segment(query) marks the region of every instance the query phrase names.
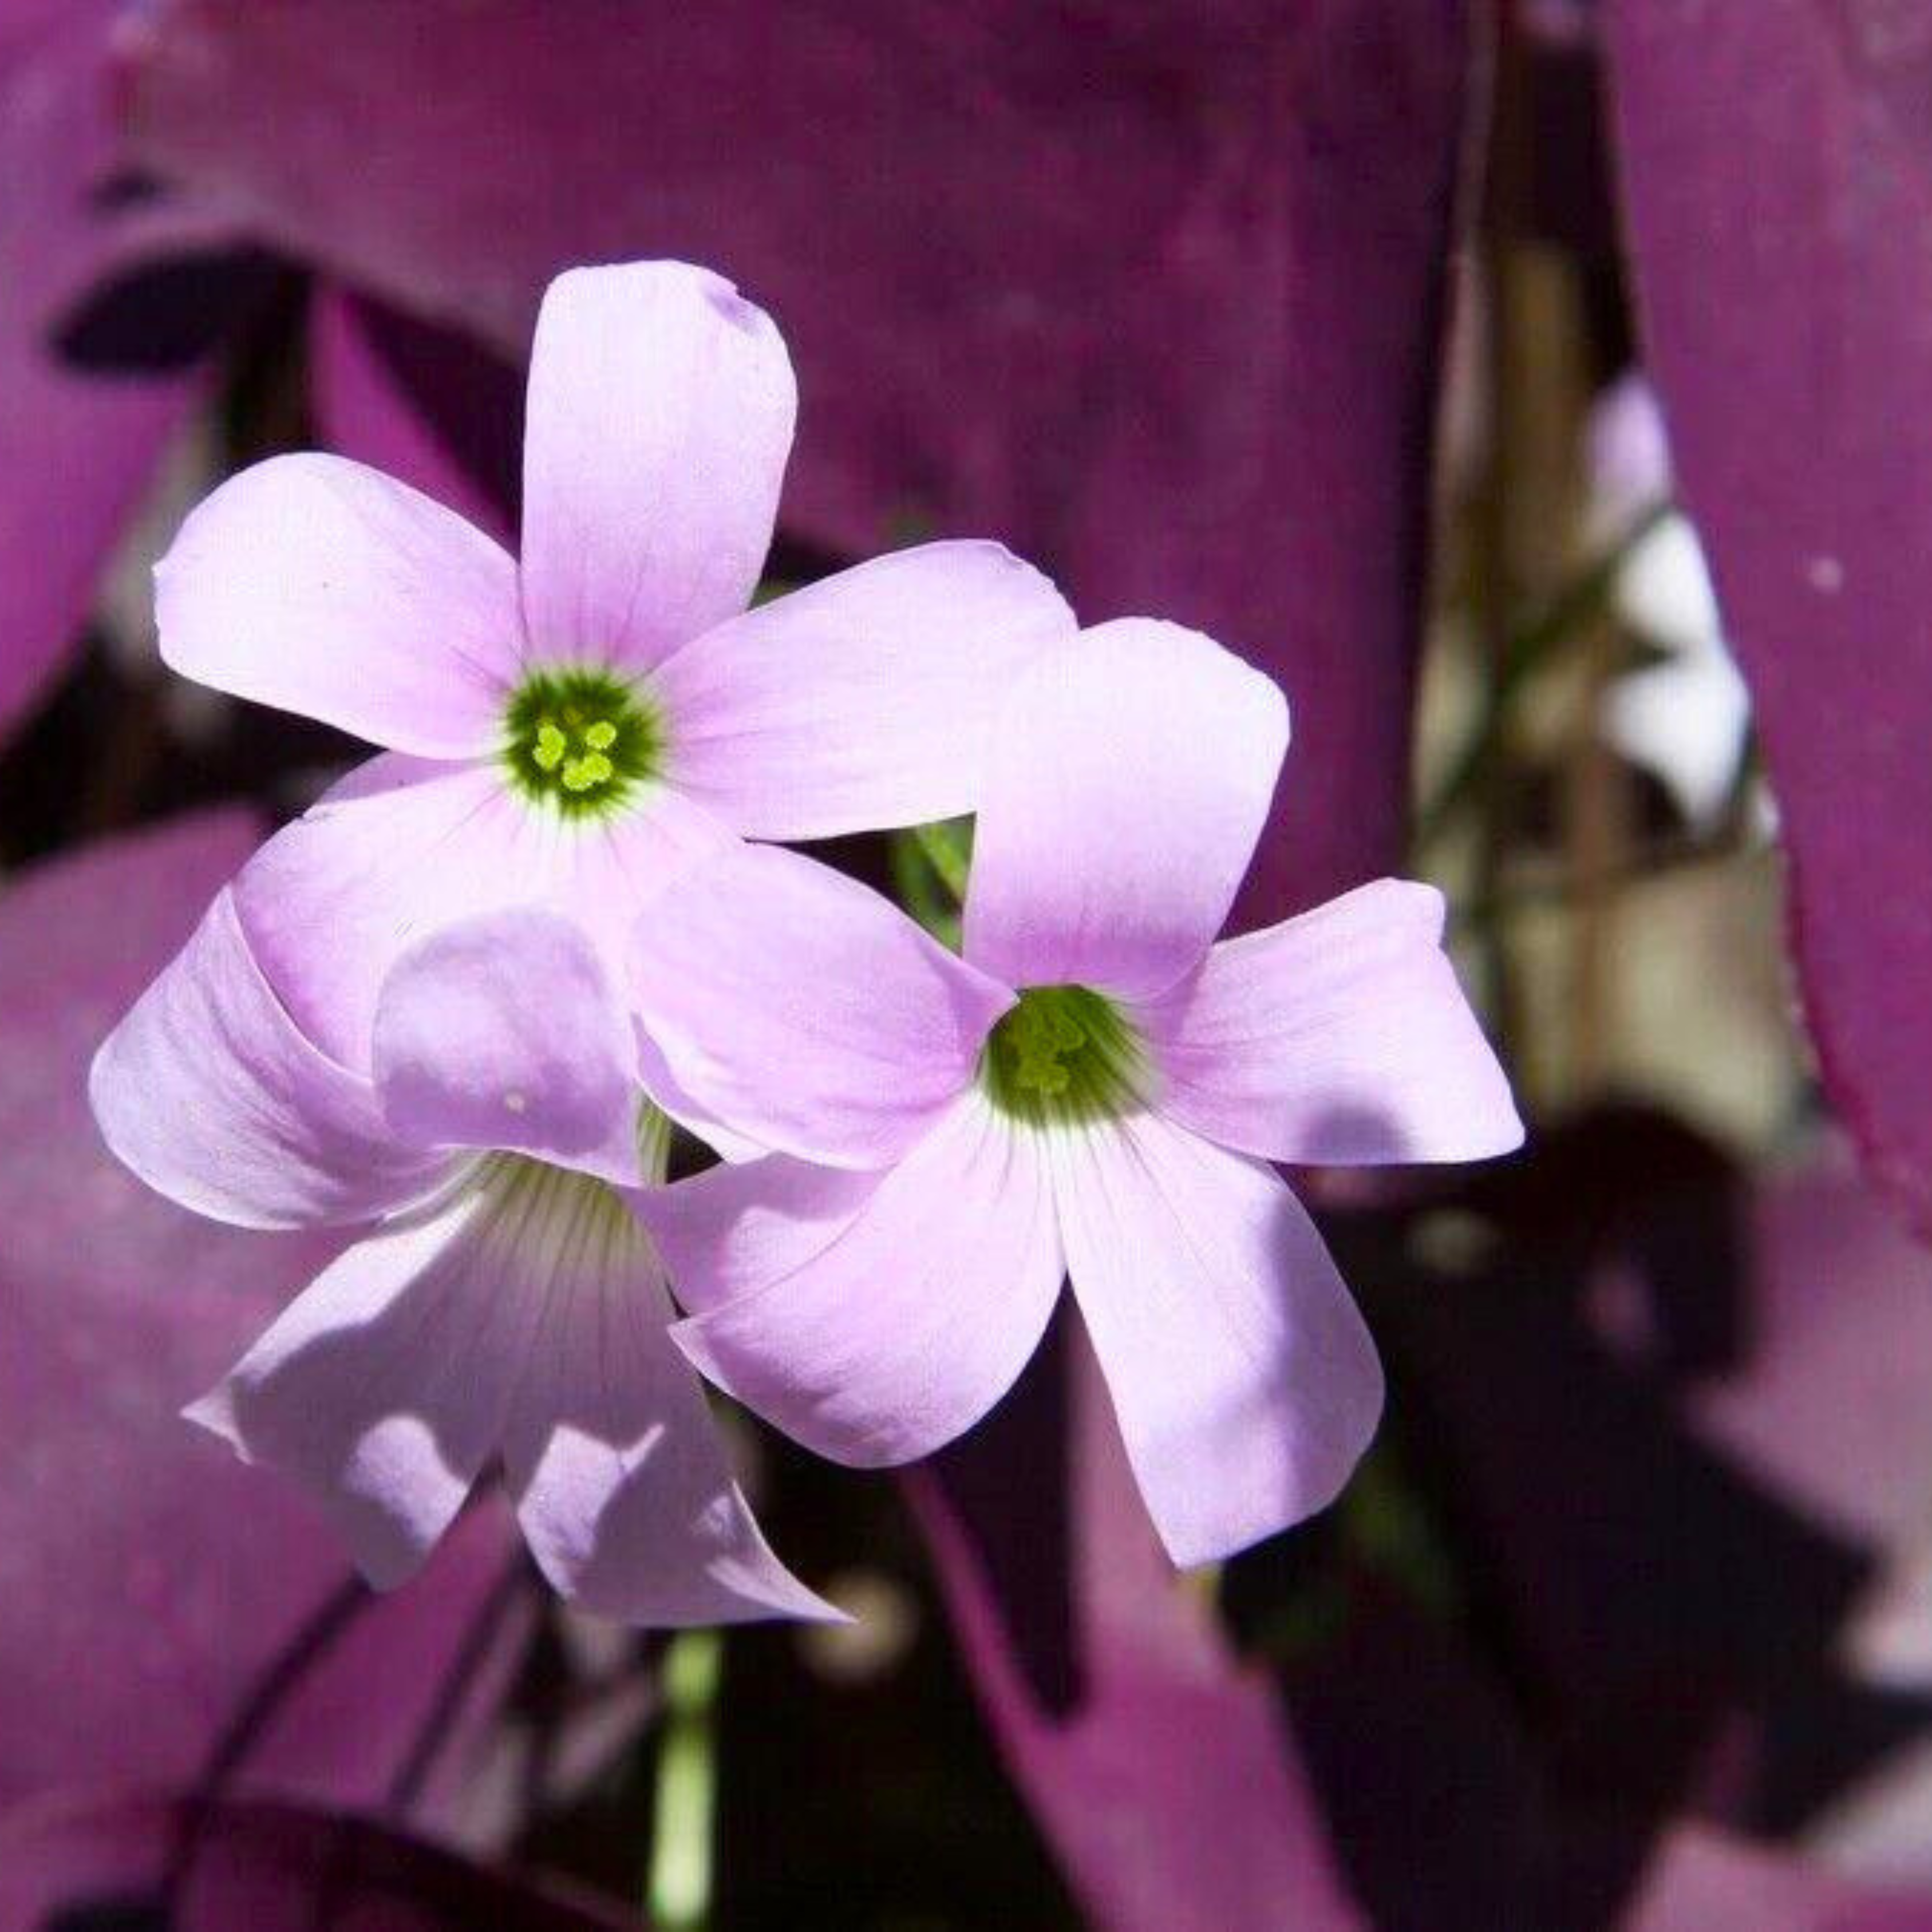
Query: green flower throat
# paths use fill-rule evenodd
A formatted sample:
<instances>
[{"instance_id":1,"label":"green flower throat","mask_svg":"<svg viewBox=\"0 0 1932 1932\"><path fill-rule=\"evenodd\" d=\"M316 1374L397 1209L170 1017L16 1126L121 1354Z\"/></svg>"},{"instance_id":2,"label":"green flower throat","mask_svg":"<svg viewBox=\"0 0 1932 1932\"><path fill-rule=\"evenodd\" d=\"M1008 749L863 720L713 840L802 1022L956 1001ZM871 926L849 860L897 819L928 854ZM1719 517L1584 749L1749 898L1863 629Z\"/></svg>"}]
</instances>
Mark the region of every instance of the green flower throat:
<instances>
[{"instance_id":1,"label":"green flower throat","mask_svg":"<svg viewBox=\"0 0 1932 1932\"><path fill-rule=\"evenodd\" d=\"M1028 988L994 1028L982 1058L981 1079L995 1107L1010 1118L1034 1125L1082 1123L1124 1114L1144 1100L1147 1085L1147 1064L1138 1034L1113 1000L1082 986L1063 985Z\"/></svg>"},{"instance_id":2,"label":"green flower throat","mask_svg":"<svg viewBox=\"0 0 1932 1932\"><path fill-rule=\"evenodd\" d=\"M536 672L518 688L506 712L503 760L518 790L569 817L610 814L622 807L638 786L658 776L662 767L664 736L659 715L632 686L608 672L595 669Z\"/></svg>"}]
</instances>

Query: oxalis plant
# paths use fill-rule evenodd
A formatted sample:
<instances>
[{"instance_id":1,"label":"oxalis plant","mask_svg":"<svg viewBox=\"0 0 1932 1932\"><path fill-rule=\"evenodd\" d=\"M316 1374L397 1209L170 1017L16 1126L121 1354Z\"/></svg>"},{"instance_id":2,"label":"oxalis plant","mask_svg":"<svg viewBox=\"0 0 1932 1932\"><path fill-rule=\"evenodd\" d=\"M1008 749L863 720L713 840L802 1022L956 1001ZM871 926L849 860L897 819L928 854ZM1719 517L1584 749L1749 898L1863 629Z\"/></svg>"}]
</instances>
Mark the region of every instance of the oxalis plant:
<instances>
[{"instance_id":1,"label":"oxalis plant","mask_svg":"<svg viewBox=\"0 0 1932 1932\"><path fill-rule=\"evenodd\" d=\"M348 1927L1196 1932L1932 1924L1924 1831L1932 1318L1927 521L1932 511L1924 77L1932 11L1922 0L1376 0L670 8L612 0L20 0L0 32L0 1932Z\"/></svg>"},{"instance_id":2,"label":"oxalis plant","mask_svg":"<svg viewBox=\"0 0 1932 1932\"><path fill-rule=\"evenodd\" d=\"M795 410L790 366L772 322L707 271L650 262L570 272L546 296L531 368L520 558L404 486L337 457L279 458L230 479L193 514L157 572L164 658L233 694L306 710L388 746L253 858L100 1052L90 1088L107 1143L142 1180L183 1205L248 1228L374 1227L316 1279L191 1416L319 1492L379 1586L409 1574L498 1460L534 1556L560 1592L602 1614L657 1625L836 1614L778 1565L730 1478L698 1373L820 1454L867 1466L916 1461L980 1420L1019 1375L1070 1278L1154 1522L1178 1563L1220 1560L1328 1504L1372 1436L1383 1388L1372 1345L1316 1228L1269 1166L1461 1160L1508 1151L1522 1136L1507 1085L1442 955L1440 896L1384 880L1282 926L1216 944L1268 811L1289 734L1280 690L1209 638L1153 618L1080 628L1048 580L994 544L942 543L900 551L746 611L770 536ZM956 956L866 886L771 842L965 812L975 826ZM666 1186L670 1123L710 1142L720 1165Z\"/></svg>"}]
</instances>

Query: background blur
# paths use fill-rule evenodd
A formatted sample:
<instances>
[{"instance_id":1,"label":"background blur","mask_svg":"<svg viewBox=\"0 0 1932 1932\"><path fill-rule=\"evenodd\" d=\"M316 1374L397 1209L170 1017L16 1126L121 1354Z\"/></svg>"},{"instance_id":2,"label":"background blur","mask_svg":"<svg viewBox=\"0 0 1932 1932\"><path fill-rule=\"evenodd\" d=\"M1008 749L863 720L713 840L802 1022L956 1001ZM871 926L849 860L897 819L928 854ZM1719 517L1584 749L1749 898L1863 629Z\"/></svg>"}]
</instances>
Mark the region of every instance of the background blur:
<instances>
[{"instance_id":1,"label":"background blur","mask_svg":"<svg viewBox=\"0 0 1932 1932\"><path fill-rule=\"evenodd\" d=\"M0 0L0 1930L294 1927L1045 1928L1932 1927L1932 0ZM1058 575L1086 620L1143 610L1206 628L1282 682L1297 740L1242 914L1258 922L1392 870L1448 890L1459 962L1533 1121L1521 1156L1472 1171L1301 1176L1386 1355L1391 1398L1377 1447L1334 1510L1220 1570L1176 1581L1153 1548L1077 1333L1059 1334L1004 1408L938 1462L898 1481L820 1467L748 1424L738 1448L772 1540L857 1627L640 1638L561 1613L488 1504L400 1594L369 1598L302 1502L175 1420L328 1249L200 1224L145 1193L99 1148L82 1091L92 1049L254 844L358 755L346 740L171 680L155 656L148 570L186 508L226 472L276 449L323 446L382 466L513 538L527 332L548 275L572 262L662 254L716 266L775 315L800 367L802 415L771 574L790 584L926 536L998 536ZM941 884L913 840L848 842L830 854L930 911Z\"/></svg>"}]
</instances>

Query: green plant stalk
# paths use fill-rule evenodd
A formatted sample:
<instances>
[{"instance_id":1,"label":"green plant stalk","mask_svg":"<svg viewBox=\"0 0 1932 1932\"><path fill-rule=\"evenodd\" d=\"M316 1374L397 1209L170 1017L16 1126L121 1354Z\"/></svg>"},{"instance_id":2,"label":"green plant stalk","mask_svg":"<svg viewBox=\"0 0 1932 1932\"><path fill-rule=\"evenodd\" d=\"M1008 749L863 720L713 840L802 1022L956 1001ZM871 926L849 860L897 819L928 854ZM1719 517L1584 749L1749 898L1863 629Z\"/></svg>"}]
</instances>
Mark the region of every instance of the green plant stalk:
<instances>
[{"instance_id":1,"label":"green plant stalk","mask_svg":"<svg viewBox=\"0 0 1932 1932\"><path fill-rule=\"evenodd\" d=\"M690 1630L679 1634L666 1648L660 1670L665 1717L658 1763L652 1851L644 1902L650 1923L662 1932L700 1932L709 1920L713 1892L717 1781L716 1716L722 1672L723 1639L716 1630Z\"/></svg>"}]
</instances>

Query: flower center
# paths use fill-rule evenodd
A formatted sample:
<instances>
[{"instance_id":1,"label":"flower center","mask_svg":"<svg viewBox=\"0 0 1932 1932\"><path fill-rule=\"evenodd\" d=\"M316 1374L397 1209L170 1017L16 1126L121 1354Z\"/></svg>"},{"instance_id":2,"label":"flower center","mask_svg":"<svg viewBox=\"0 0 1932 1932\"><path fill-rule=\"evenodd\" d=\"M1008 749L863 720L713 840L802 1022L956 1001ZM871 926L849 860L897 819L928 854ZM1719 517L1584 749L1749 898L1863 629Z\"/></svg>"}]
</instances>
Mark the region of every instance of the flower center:
<instances>
[{"instance_id":1,"label":"flower center","mask_svg":"<svg viewBox=\"0 0 1932 1932\"><path fill-rule=\"evenodd\" d=\"M1116 1004L1104 995L1080 986L1063 985L1026 988L993 1029L981 1060L980 1078L994 1105L1008 1116L1034 1124L1081 1122L1124 1114L1144 1098L1148 1084L1147 1058L1138 1033Z\"/></svg>"},{"instance_id":2,"label":"flower center","mask_svg":"<svg viewBox=\"0 0 1932 1932\"><path fill-rule=\"evenodd\" d=\"M661 717L641 695L624 680L602 670L562 670L534 672L519 686L506 711L503 758L514 784L525 795L570 816L613 813L622 807L637 787L659 776L664 739Z\"/></svg>"}]
</instances>

